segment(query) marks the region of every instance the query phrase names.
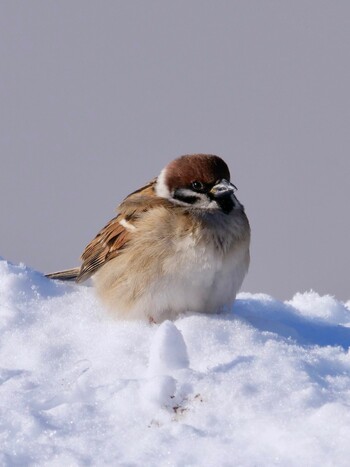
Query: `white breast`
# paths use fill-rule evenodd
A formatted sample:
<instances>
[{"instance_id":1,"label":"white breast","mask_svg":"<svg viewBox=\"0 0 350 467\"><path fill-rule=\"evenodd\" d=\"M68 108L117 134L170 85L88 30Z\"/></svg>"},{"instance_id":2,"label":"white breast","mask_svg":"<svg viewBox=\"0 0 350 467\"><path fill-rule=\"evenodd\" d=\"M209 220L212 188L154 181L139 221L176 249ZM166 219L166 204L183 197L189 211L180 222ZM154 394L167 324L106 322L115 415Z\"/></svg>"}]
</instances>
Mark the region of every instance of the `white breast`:
<instances>
[{"instance_id":1,"label":"white breast","mask_svg":"<svg viewBox=\"0 0 350 467\"><path fill-rule=\"evenodd\" d=\"M211 245L196 244L191 237L179 244L175 255L166 261L163 268L164 274L151 284L147 291L135 305L130 313L135 317L144 318L145 313L156 322L166 319L174 319L178 314L188 311L211 313L219 311L225 306L233 302L247 272L249 260L248 248L246 244L242 244L229 250L225 255L221 253Z\"/></svg>"}]
</instances>

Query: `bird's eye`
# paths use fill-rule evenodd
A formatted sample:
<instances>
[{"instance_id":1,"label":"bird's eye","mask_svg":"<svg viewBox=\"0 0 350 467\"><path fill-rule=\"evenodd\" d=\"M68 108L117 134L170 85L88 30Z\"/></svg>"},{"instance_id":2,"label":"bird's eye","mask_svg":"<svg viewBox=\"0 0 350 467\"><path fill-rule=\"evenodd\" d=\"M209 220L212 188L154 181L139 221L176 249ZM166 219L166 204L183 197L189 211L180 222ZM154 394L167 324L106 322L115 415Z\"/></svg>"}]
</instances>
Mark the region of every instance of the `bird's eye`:
<instances>
[{"instance_id":1,"label":"bird's eye","mask_svg":"<svg viewBox=\"0 0 350 467\"><path fill-rule=\"evenodd\" d=\"M193 181L191 185L193 189L193 190L197 191L201 191L205 188L204 187L203 183L202 183L198 181L194 181L194 183Z\"/></svg>"}]
</instances>

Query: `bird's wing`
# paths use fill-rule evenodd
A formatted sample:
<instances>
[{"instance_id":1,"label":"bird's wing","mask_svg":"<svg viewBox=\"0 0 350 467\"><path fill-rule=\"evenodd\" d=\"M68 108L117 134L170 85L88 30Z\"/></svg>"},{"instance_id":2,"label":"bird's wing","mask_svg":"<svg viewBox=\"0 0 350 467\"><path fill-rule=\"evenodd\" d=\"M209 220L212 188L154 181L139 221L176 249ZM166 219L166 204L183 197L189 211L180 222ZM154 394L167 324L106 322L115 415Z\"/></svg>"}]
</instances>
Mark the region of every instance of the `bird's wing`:
<instances>
[{"instance_id":1,"label":"bird's wing","mask_svg":"<svg viewBox=\"0 0 350 467\"><path fill-rule=\"evenodd\" d=\"M109 222L86 247L81 257L82 263L76 282L81 282L87 279L95 273L104 263L118 255L118 254L130 239L130 232L123 227L120 223L122 218L119 214Z\"/></svg>"},{"instance_id":2,"label":"bird's wing","mask_svg":"<svg viewBox=\"0 0 350 467\"><path fill-rule=\"evenodd\" d=\"M76 281L81 282L87 279L91 276L103 265L110 260L116 257L127 245L136 230L134 223L147 211L155 206L163 204L168 202L163 198L157 197L155 193L155 187L156 179L154 179L143 187L127 196L118 208L119 214L108 223L86 247L81 257L82 265Z\"/></svg>"}]
</instances>

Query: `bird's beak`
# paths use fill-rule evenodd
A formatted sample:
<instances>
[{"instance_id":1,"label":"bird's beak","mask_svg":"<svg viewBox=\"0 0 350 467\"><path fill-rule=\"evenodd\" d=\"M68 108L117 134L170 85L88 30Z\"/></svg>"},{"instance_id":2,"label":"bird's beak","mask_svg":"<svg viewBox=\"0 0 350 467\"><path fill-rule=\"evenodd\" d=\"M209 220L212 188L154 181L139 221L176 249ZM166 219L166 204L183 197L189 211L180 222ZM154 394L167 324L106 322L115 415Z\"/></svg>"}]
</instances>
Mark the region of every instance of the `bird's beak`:
<instances>
[{"instance_id":1,"label":"bird's beak","mask_svg":"<svg viewBox=\"0 0 350 467\"><path fill-rule=\"evenodd\" d=\"M231 196L234 192L236 188L233 184L229 182L225 179L222 179L220 182L213 186L210 192L213 197L217 199L217 198L221 198Z\"/></svg>"}]
</instances>

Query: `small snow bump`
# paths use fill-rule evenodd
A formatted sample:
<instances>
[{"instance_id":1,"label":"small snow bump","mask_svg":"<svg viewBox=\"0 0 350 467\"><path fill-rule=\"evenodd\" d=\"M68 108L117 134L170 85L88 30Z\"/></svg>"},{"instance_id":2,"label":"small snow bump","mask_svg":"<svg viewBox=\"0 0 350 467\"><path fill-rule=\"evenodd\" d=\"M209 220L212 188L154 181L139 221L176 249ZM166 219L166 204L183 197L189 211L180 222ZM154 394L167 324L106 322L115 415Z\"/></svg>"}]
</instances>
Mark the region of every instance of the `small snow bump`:
<instances>
[{"instance_id":1,"label":"small snow bump","mask_svg":"<svg viewBox=\"0 0 350 467\"><path fill-rule=\"evenodd\" d=\"M178 329L175 324L169 321L165 321L158 328L151 344L148 372L149 376L159 375L171 373L174 370L188 368L189 364L189 360L187 352L187 348L183 337L181 333Z\"/></svg>"},{"instance_id":2,"label":"small snow bump","mask_svg":"<svg viewBox=\"0 0 350 467\"><path fill-rule=\"evenodd\" d=\"M175 397L176 387L176 380L172 377L168 375L160 375L151 377L145 384L143 390L143 394L146 400L156 408L164 407L167 408L171 406Z\"/></svg>"},{"instance_id":3,"label":"small snow bump","mask_svg":"<svg viewBox=\"0 0 350 467\"><path fill-rule=\"evenodd\" d=\"M346 305L337 300L333 296L327 295L321 296L317 293L311 290L311 291L303 293L296 293L291 301L285 302L287 303L295 308L298 312L304 316L307 316L313 319L317 319L328 322L331 322L335 324L350 325L350 310Z\"/></svg>"}]
</instances>

